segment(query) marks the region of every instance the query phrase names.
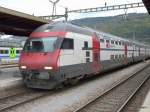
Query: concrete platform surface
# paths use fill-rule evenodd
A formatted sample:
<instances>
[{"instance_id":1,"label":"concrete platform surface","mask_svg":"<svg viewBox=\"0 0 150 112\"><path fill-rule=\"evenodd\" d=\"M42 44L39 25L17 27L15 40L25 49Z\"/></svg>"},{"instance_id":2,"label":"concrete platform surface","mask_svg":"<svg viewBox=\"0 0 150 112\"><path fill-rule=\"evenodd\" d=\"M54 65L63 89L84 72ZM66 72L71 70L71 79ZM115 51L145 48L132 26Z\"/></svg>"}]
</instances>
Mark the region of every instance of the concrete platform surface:
<instances>
[{"instance_id":1,"label":"concrete platform surface","mask_svg":"<svg viewBox=\"0 0 150 112\"><path fill-rule=\"evenodd\" d=\"M147 95L145 100L142 106L142 107L139 112L150 112L150 90L148 94L149 95Z\"/></svg>"},{"instance_id":2,"label":"concrete platform surface","mask_svg":"<svg viewBox=\"0 0 150 112\"><path fill-rule=\"evenodd\" d=\"M15 88L20 86L24 84L23 83L22 80L21 75L18 68L16 67L17 68L12 68L0 69L0 96L2 92L7 90Z\"/></svg>"},{"instance_id":3,"label":"concrete platform surface","mask_svg":"<svg viewBox=\"0 0 150 112\"><path fill-rule=\"evenodd\" d=\"M19 68L18 67L15 67L11 68L6 68L0 69L0 84L2 79L3 80L13 78L21 77L21 75L19 71Z\"/></svg>"}]
</instances>

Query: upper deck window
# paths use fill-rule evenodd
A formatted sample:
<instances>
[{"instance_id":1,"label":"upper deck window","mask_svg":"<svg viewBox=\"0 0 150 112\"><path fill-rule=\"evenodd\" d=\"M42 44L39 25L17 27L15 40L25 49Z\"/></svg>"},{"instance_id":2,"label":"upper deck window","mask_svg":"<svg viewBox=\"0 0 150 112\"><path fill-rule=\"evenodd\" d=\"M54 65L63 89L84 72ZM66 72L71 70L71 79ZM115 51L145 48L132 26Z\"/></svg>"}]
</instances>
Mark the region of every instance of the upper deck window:
<instances>
[{"instance_id":1,"label":"upper deck window","mask_svg":"<svg viewBox=\"0 0 150 112\"><path fill-rule=\"evenodd\" d=\"M114 44L114 42L115 41L111 40L111 44Z\"/></svg>"},{"instance_id":2,"label":"upper deck window","mask_svg":"<svg viewBox=\"0 0 150 112\"><path fill-rule=\"evenodd\" d=\"M118 41L115 41L115 44L118 45Z\"/></svg>"},{"instance_id":3,"label":"upper deck window","mask_svg":"<svg viewBox=\"0 0 150 112\"><path fill-rule=\"evenodd\" d=\"M100 39L100 42L103 43L104 43L104 39Z\"/></svg>"},{"instance_id":4,"label":"upper deck window","mask_svg":"<svg viewBox=\"0 0 150 112\"><path fill-rule=\"evenodd\" d=\"M121 41L119 41L119 45L121 45Z\"/></svg>"},{"instance_id":5,"label":"upper deck window","mask_svg":"<svg viewBox=\"0 0 150 112\"><path fill-rule=\"evenodd\" d=\"M107 40L106 39L106 43L109 43L111 41Z\"/></svg>"}]
</instances>

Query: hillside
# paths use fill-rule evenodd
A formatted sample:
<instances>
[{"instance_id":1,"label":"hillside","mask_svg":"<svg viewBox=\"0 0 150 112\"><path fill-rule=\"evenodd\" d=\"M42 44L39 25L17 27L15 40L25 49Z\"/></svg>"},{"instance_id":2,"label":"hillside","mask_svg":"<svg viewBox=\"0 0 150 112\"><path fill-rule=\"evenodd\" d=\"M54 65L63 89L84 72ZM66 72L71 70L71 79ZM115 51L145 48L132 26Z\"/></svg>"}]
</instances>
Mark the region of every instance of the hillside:
<instances>
[{"instance_id":1,"label":"hillside","mask_svg":"<svg viewBox=\"0 0 150 112\"><path fill-rule=\"evenodd\" d=\"M124 19L122 15L111 17L103 17L89 18L74 20L73 19L72 23L75 24L82 26L87 26L101 31L106 32L119 36L127 38L133 39L134 35L136 40L140 40L142 39L150 42L150 17L148 14L141 14L131 13L133 14L128 14L127 19ZM147 39L148 37L149 39Z\"/></svg>"}]
</instances>

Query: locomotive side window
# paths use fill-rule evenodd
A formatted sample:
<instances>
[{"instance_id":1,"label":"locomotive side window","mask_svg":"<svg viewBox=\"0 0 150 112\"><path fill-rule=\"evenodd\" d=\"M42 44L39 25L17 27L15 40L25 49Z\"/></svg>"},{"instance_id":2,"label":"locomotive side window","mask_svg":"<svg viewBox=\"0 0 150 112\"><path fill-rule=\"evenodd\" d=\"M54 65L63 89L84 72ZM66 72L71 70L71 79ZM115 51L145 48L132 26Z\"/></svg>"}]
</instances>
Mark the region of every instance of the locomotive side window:
<instances>
[{"instance_id":1,"label":"locomotive side window","mask_svg":"<svg viewBox=\"0 0 150 112\"><path fill-rule=\"evenodd\" d=\"M65 38L64 38L61 48L62 49L74 49L74 43L73 39Z\"/></svg>"}]
</instances>

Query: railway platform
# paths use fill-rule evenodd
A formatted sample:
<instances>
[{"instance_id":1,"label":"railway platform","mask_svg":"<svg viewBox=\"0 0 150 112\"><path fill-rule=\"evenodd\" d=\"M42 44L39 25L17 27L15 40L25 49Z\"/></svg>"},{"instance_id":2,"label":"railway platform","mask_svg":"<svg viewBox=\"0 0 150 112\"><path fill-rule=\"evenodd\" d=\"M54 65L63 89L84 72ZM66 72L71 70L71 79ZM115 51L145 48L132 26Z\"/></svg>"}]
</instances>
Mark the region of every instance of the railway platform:
<instances>
[{"instance_id":1,"label":"railway platform","mask_svg":"<svg viewBox=\"0 0 150 112\"><path fill-rule=\"evenodd\" d=\"M20 75L18 67L2 67L4 68L0 68L0 81L3 80L13 78L17 78L22 76Z\"/></svg>"},{"instance_id":2,"label":"railway platform","mask_svg":"<svg viewBox=\"0 0 150 112\"><path fill-rule=\"evenodd\" d=\"M150 90L146 97L144 102L139 112L150 112Z\"/></svg>"},{"instance_id":3,"label":"railway platform","mask_svg":"<svg viewBox=\"0 0 150 112\"><path fill-rule=\"evenodd\" d=\"M0 97L5 95L9 90L9 93L12 89L20 87L22 84L23 86L21 75L20 75L18 67L15 67L11 68L6 68L0 69Z\"/></svg>"}]
</instances>

